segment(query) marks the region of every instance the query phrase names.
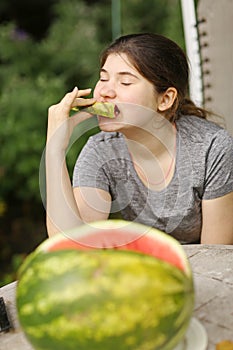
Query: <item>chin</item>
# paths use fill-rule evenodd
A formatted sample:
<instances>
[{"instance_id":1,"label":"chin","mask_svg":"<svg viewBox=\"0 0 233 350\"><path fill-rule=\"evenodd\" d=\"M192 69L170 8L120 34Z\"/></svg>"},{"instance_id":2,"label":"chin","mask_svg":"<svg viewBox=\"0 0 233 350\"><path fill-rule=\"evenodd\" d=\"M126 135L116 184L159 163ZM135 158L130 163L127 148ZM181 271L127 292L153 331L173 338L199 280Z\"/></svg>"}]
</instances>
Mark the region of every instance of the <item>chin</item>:
<instances>
[{"instance_id":1,"label":"chin","mask_svg":"<svg viewBox=\"0 0 233 350\"><path fill-rule=\"evenodd\" d=\"M110 132L117 132L121 130L121 127L116 125L116 124L101 123L100 125L99 123L99 129L100 127L101 131Z\"/></svg>"},{"instance_id":2,"label":"chin","mask_svg":"<svg viewBox=\"0 0 233 350\"><path fill-rule=\"evenodd\" d=\"M101 118L103 117L99 118L99 127L102 131L111 132L117 132L121 130L122 128L122 123L113 121L106 118Z\"/></svg>"}]
</instances>

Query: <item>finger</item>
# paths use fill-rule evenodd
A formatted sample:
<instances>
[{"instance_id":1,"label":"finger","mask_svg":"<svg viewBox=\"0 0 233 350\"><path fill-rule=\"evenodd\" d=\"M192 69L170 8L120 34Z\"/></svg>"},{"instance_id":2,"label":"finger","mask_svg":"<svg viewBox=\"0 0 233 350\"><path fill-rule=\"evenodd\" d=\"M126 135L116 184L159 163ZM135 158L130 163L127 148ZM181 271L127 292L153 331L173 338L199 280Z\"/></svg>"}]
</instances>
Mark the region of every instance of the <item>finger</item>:
<instances>
[{"instance_id":1,"label":"finger","mask_svg":"<svg viewBox=\"0 0 233 350\"><path fill-rule=\"evenodd\" d=\"M90 94L92 89L91 88L80 90L76 87L75 87L72 91L66 94L61 101L61 102L65 100L66 101L71 101L75 99L73 98L78 98L84 96L86 96Z\"/></svg>"},{"instance_id":2,"label":"finger","mask_svg":"<svg viewBox=\"0 0 233 350\"><path fill-rule=\"evenodd\" d=\"M66 93L62 99L61 99L60 103L63 103L64 101L68 102L72 102L77 96L78 92L78 88L76 87L70 92Z\"/></svg>"},{"instance_id":3,"label":"finger","mask_svg":"<svg viewBox=\"0 0 233 350\"><path fill-rule=\"evenodd\" d=\"M90 94L92 89L91 88L80 90L79 91L77 87L75 87L72 92L67 93L63 98L61 101L61 105L64 106L65 110L67 111L71 109L72 107L80 105L81 106L89 105L94 103L95 101L95 99L88 99L88 102L84 102L87 100L85 99L79 98L82 96L86 96ZM76 98L76 103L75 101Z\"/></svg>"},{"instance_id":4,"label":"finger","mask_svg":"<svg viewBox=\"0 0 233 350\"><path fill-rule=\"evenodd\" d=\"M76 98L73 103L72 106L73 107L82 107L89 106L95 103L96 101L96 99L94 98L87 99L85 98L86 99L80 98Z\"/></svg>"},{"instance_id":5,"label":"finger","mask_svg":"<svg viewBox=\"0 0 233 350\"><path fill-rule=\"evenodd\" d=\"M78 89L76 86L72 91L66 94L62 99L58 105L63 111L67 112L72 108L72 104L75 99L76 98L77 98L78 93Z\"/></svg>"},{"instance_id":6,"label":"finger","mask_svg":"<svg viewBox=\"0 0 233 350\"><path fill-rule=\"evenodd\" d=\"M90 94L92 90L91 88L86 88L88 89L78 90L77 97L79 97L86 96Z\"/></svg>"}]
</instances>

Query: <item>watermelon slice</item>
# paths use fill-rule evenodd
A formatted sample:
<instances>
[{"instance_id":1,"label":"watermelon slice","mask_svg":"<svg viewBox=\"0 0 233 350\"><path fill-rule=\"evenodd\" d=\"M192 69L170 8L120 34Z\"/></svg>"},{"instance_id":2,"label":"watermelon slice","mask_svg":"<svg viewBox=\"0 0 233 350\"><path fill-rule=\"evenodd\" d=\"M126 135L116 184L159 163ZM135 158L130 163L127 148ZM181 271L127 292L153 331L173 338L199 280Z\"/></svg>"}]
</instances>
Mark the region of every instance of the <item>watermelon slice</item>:
<instances>
[{"instance_id":1,"label":"watermelon slice","mask_svg":"<svg viewBox=\"0 0 233 350\"><path fill-rule=\"evenodd\" d=\"M74 111L79 111L84 110L89 113L95 115L103 116L109 118L114 118L115 116L115 112L116 106L113 104L109 102L97 102L92 105L88 107L75 107L71 109Z\"/></svg>"}]
</instances>

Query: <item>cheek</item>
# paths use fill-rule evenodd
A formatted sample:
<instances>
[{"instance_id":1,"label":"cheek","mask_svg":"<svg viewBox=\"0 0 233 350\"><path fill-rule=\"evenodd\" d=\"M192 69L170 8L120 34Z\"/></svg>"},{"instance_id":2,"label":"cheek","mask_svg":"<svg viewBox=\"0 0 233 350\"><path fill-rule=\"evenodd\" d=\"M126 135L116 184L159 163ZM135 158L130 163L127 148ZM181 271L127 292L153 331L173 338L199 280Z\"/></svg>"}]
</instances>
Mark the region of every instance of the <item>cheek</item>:
<instances>
[{"instance_id":1,"label":"cheek","mask_svg":"<svg viewBox=\"0 0 233 350\"><path fill-rule=\"evenodd\" d=\"M157 110L157 98L152 90L151 92L150 89L145 89L146 92L145 92L139 96L138 103L139 104L154 110Z\"/></svg>"}]
</instances>

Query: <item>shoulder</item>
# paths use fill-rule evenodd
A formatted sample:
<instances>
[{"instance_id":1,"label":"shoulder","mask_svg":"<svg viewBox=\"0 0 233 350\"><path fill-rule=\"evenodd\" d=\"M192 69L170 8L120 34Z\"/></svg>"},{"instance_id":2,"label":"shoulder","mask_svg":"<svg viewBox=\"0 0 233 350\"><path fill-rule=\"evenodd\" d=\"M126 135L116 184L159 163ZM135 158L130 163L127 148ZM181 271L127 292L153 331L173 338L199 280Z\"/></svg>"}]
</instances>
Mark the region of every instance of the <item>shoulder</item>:
<instances>
[{"instance_id":1,"label":"shoulder","mask_svg":"<svg viewBox=\"0 0 233 350\"><path fill-rule=\"evenodd\" d=\"M176 122L178 130L183 133L188 133L191 135L192 133L196 136L204 134L207 135L211 135L216 134L219 130L223 130L223 128L215 123L206 119L200 117L187 115L189 116L183 116Z\"/></svg>"},{"instance_id":2,"label":"shoulder","mask_svg":"<svg viewBox=\"0 0 233 350\"><path fill-rule=\"evenodd\" d=\"M121 157L126 155L127 153L127 148L126 143L124 137L121 133L117 132L105 132L101 131L101 132L91 136L83 148L82 153L89 153L97 155L98 153L98 157Z\"/></svg>"},{"instance_id":3,"label":"shoulder","mask_svg":"<svg viewBox=\"0 0 233 350\"><path fill-rule=\"evenodd\" d=\"M194 116L182 116L177 122L177 129L181 137L191 143L205 144L208 147L215 141L221 142L221 139L225 145L225 143L229 144L233 144L233 137L229 134L227 130L215 123L211 121L201 118Z\"/></svg>"},{"instance_id":4,"label":"shoulder","mask_svg":"<svg viewBox=\"0 0 233 350\"><path fill-rule=\"evenodd\" d=\"M233 137L222 127L210 121L194 116L186 116L181 118L177 121L179 156L183 163L189 166L192 164L193 171L200 178L204 179L208 172L215 170L215 173L221 167L233 170Z\"/></svg>"},{"instance_id":5,"label":"shoulder","mask_svg":"<svg viewBox=\"0 0 233 350\"><path fill-rule=\"evenodd\" d=\"M190 165L192 170L192 179L194 186L199 193L201 198L206 199L212 199L223 195L231 191L232 191L233 181L233 137L222 127L210 121L200 118L192 116L186 116L177 121L177 130L179 130L179 139L180 151L179 155L183 166L190 170Z\"/></svg>"}]
</instances>

